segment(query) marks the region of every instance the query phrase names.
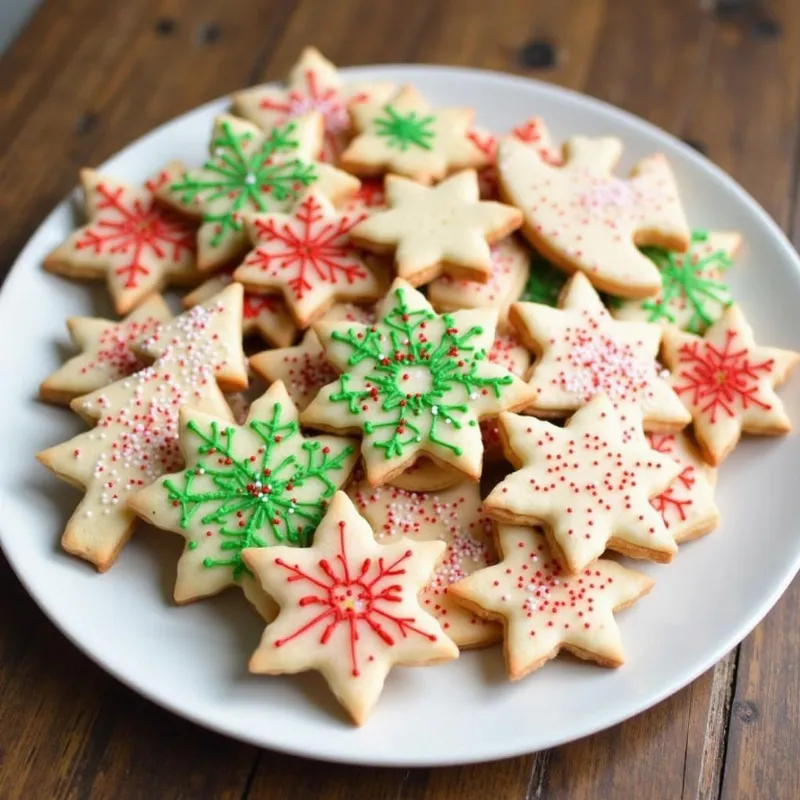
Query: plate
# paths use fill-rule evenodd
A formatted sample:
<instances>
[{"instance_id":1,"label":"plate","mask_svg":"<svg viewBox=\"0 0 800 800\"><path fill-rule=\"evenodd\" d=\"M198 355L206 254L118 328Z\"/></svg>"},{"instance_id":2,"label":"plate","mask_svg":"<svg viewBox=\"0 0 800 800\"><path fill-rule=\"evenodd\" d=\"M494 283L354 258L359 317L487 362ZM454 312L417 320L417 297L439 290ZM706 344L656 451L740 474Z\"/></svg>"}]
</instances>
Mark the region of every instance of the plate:
<instances>
[{"instance_id":1,"label":"plate","mask_svg":"<svg viewBox=\"0 0 800 800\"><path fill-rule=\"evenodd\" d=\"M61 552L57 544L64 524L78 499L77 493L51 476L34 459L35 452L81 431L83 424L68 411L35 402L38 382L61 363L67 315L109 313L101 289L56 278L40 269L43 256L69 234L74 223L72 205L66 200L51 213L22 252L0 295L0 363L3 367L2 438L10 454L0 462L0 541L14 569L38 604L72 641L101 666L144 696L202 725L254 744L304 756L360 764L406 766L441 765L496 759L555 746L620 722L669 696L709 668L748 633L782 594L800 564L800 539L796 511L796 477L800 472L800 438L749 439L722 467L717 498L725 520L719 530L706 538L683 546L672 566L642 565L657 581L649 597L619 615L628 663L618 670L605 670L564 657L516 684L505 680L501 648L465 654L457 661L433 668L395 669L373 716L362 730L350 726L317 674L273 679L247 675L246 662L260 635L261 624L237 592L179 609L170 602L181 538L140 529L116 566L105 576ZM511 76L452 68L389 66L346 70L346 80L413 82L437 105L475 106L479 125L503 132L532 114L543 115L558 141L572 133L619 135L625 142L624 170L651 151L665 151L675 169L691 222L698 227L739 229L746 247L731 273L732 289L747 313L761 343L799 350L800 261L778 227L736 183L681 142L625 112L572 92ZM213 116L226 107L221 99L165 124L117 154L102 168L122 178L138 181L176 157L191 163L203 160ZM781 390L789 413L800 425L800 375Z\"/></svg>"}]
</instances>

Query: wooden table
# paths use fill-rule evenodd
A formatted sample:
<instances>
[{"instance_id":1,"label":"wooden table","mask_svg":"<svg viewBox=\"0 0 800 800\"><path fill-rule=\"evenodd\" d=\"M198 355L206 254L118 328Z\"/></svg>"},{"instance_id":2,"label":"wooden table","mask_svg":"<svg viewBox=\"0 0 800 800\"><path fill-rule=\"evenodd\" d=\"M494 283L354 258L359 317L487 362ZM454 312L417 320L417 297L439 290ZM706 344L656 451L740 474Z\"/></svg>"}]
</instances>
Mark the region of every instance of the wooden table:
<instances>
[{"instance_id":1,"label":"wooden table","mask_svg":"<svg viewBox=\"0 0 800 800\"><path fill-rule=\"evenodd\" d=\"M0 169L1 275L46 214L73 187L79 167L96 164L154 126L201 103L255 82L282 78L304 44L313 43L340 65L398 61L466 65L520 73L584 91L627 109L692 142L745 186L791 235L798 230L798 124L800 120L800 2L777 0L765 8L723 0L715 12L696 0L346 0L124 0L47 0L0 63L4 102ZM800 583L796 582L761 626L714 669L653 710L601 734L551 751L484 765L444 769L364 769L311 762L239 744L174 717L125 688L80 654L37 609L0 555L0 798L371 798L457 798L461 800L551 798L800 798L800 681L797 666L800 655ZM555 49L555 63L548 66L549 44Z\"/></svg>"}]
</instances>

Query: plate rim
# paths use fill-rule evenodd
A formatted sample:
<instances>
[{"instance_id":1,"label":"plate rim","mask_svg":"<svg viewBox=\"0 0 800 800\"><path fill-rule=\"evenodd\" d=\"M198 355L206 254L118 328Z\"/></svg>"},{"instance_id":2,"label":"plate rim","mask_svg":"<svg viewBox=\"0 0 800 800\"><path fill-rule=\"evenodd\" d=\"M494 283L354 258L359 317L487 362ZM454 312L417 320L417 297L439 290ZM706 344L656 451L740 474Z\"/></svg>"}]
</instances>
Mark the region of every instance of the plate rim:
<instances>
[{"instance_id":1,"label":"plate rim","mask_svg":"<svg viewBox=\"0 0 800 800\"><path fill-rule=\"evenodd\" d=\"M272 742L266 745L258 735L225 726L143 684L138 676L125 674L81 640L67 619L62 620L56 610L43 603L31 587L23 564L17 562L5 542L6 536L0 527L0 545L12 569L30 597L60 632L80 651L107 673L149 701L202 727L252 745L308 759L365 766L412 767L431 767L479 763L551 749L609 728L646 711L684 688L713 666L750 634L783 595L800 568L800 550L772 588L733 633L719 643L709 655L664 688L629 706L621 713L584 726L576 726L572 733L551 738L537 750L531 750L522 743L520 747L496 746L489 738L478 754L397 758L359 757L352 747L322 748L308 754L296 746ZM734 193L766 228L779 245L796 272L800 275L800 258L783 230L750 193L717 165L673 134L624 109L573 89L506 72L468 67L419 64L377 64L339 68L344 80L396 78L401 72L409 82L432 73L463 79L475 78L523 87L534 85L538 91L576 106L593 107L622 118L630 125L650 135L668 139L694 167L712 176L729 192ZM13 262L0 289L0 314L11 296L7 287L14 286L23 273L22 265L39 246L38 241L55 217L70 205L75 193L75 186L40 222ZM123 157L149 139L159 137L164 129L191 114L217 113L229 107L230 95L225 95L178 114L146 132L105 159L96 169L103 170L112 161ZM280 86L281 82L272 81L258 85Z\"/></svg>"}]
</instances>

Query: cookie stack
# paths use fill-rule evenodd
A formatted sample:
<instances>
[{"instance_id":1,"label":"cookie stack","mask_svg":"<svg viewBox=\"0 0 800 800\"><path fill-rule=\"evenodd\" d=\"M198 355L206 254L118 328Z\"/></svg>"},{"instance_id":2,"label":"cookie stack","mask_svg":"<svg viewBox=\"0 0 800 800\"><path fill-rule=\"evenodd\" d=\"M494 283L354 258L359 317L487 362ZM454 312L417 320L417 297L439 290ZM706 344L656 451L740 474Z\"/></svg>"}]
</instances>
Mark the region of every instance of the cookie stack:
<instances>
[{"instance_id":1,"label":"cookie stack","mask_svg":"<svg viewBox=\"0 0 800 800\"><path fill-rule=\"evenodd\" d=\"M284 89L264 85L240 92L212 128L208 159L200 166L171 163L139 188L87 169L81 175L88 221L45 259L46 269L74 278L105 278L119 321L73 317L66 323L80 353L41 383L41 399L70 406L90 423L87 432L38 454L42 464L86 492L62 534L63 548L105 570L112 566L140 518L186 539L178 565L174 600L185 604L237 586L268 623L249 669L267 675L319 669L357 724L368 718L391 666L429 664L456 658L460 649L504 642L509 677L521 678L564 650L609 667L623 663L622 640L613 614L648 592L653 580L603 554L669 563L682 542L711 532L720 520L714 497L716 470L743 434L782 434L791 424L774 389L799 359L796 353L760 345L723 281L741 241L736 233L690 229L675 178L664 156L645 157L625 180L612 174L623 147L619 139L574 137L555 148L541 119L529 119L502 136L474 128L471 108L433 108L414 86L343 85L335 67L311 47L303 52ZM185 286L184 312L174 318L158 291ZM253 333L269 348L244 356Z\"/></svg>"}]
</instances>

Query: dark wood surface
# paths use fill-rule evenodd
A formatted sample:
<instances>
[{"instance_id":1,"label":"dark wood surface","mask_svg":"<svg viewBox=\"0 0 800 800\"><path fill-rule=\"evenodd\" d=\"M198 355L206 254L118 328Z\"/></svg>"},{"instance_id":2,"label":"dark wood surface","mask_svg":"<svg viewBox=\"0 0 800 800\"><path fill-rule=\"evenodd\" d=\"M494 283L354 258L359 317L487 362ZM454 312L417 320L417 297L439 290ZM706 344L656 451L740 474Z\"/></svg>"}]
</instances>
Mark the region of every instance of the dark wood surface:
<instances>
[{"instance_id":1,"label":"dark wood surface","mask_svg":"<svg viewBox=\"0 0 800 800\"><path fill-rule=\"evenodd\" d=\"M73 187L79 167L98 163L152 127L203 102L259 80L282 78L305 43L313 43L340 65L387 62L425 62L477 66L530 75L609 100L693 142L744 185L797 241L800 233L798 149L800 114L800 2L780 0L767 4L689 0L309 0L124 0L47 0L0 62L3 148L0 152L0 275L5 274L22 245L53 206ZM43 617L0 555L0 798L300 798L396 800L575 798L800 798L800 613L800 584L795 583L760 627L714 669L649 712L596 736L547 752L490 764L446 769L363 769L310 762L239 744L170 715L116 682L80 653ZM533 41L554 46L553 65L527 69L519 59L520 48Z\"/></svg>"}]
</instances>

